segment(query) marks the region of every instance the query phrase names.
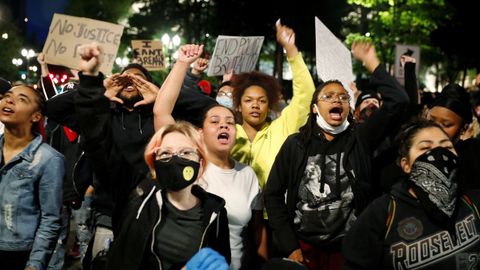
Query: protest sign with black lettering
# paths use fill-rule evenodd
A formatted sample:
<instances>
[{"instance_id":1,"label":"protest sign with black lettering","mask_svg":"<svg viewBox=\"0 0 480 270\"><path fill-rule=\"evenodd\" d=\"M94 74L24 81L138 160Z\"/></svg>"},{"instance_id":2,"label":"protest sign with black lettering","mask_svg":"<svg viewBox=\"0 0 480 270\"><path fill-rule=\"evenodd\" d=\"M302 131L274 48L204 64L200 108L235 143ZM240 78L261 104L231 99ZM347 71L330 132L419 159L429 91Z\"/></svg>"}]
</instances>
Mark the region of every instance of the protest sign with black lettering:
<instances>
[{"instance_id":1,"label":"protest sign with black lettering","mask_svg":"<svg viewBox=\"0 0 480 270\"><path fill-rule=\"evenodd\" d=\"M316 66L319 77L324 81L335 79L341 81L343 85L349 92L352 97L354 97L349 85L354 79L352 65L351 52L316 16L315 18L316 42ZM353 106L353 99L351 105Z\"/></svg>"},{"instance_id":2,"label":"protest sign with black lettering","mask_svg":"<svg viewBox=\"0 0 480 270\"><path fill-rule=\"evenodd\" d=\"M42 50L45 54L47 63L52 64L61 65L79 70L79 54L78 47L87 43L95 42L103 48L104 56L104 62L100 67L100 71L106 74L110 74L116 57L124 27L120 25L110 23L81 17L77 17L60 14L55 13L52 20L49 30L49 34Z\"/></svg>"},{"instance_id":3,"label":"protest sign with black lettering","mask_svg":"<svg viewBox=\"0 0 480 270\"><path fill-rule=\"evenodd\" d=\"M252 36L248 37L236 36L218 36L213 55L209 63L209 67L207 73L208 76L221 76L232 68L235 73L254 71L263 43L264 37L260 36Z\"/></svg>"},{"instance_id":4,"label":"protest sign with black lettering","mask_svg":"<svg viewBox=\"0 0 480 270\"><path fill-rule=\"evenodd\" d=\"M146 69L151 71L160 70L164 68L164 59L162 42L155 40L132 40L131 42L133 51L136 59L138 63L145 67Z\"/></svg>"}]
</instances>

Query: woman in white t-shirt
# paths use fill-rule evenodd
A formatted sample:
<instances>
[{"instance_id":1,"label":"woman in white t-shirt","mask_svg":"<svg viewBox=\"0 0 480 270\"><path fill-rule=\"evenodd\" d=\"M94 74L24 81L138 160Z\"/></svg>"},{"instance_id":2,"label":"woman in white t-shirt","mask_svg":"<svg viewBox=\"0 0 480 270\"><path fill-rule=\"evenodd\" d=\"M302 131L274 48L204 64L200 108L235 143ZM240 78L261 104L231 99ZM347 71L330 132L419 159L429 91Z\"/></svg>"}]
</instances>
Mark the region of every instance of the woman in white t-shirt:
<instances>
[{"instance_id":1,"label":"woman in white t-shirt","mask_svg":"<svg viewBox=\"0 0 480 270\"><path fill-rule=\"evenodd\" d=\"M262 238L263 206L263 199L256 174L250 166L237 162L231 158L230 152L235 144L236 133L234 116L231 110L221 105L215 105L206 111L200 132L203 137L207 153L208 164L202 177L204 181L200 183L204 189L225 199L230 232L231 262L230 269L253 269L260 265L258 259L254 252L245 253L246 247L244 243L248 240L253 240L259 258L267 259L266 236Z\"/></svg>"},{"instance_id":2,"label":"woman in white t-shirt","mask_svg":"<svg viewBox=\"0 0 480 270\"><path fill-rule=\"evenodd\" d=\"M225 199L229 223L231 254L231 269L251 269L260 268L262 260L267 260L266 231L263 222L263 199L257 178L252 168L246 165L236 162L231 158L230 153L236 142L236 129L233 111L221 105L215 105L205 109L202 125L200 129L207 152L206 157L208 163L200 185L209 192L221 196ZM164 82L156 98L154 107L155 125L156 130L175 121L171 114L181 89L182 84L189 67L201 54L204 46L192 45L184 45L179 50L179 58ZM253 244L245 245L246 241ZM250 253L251 246L254 250Z\"/></svg>"}]
</instances>

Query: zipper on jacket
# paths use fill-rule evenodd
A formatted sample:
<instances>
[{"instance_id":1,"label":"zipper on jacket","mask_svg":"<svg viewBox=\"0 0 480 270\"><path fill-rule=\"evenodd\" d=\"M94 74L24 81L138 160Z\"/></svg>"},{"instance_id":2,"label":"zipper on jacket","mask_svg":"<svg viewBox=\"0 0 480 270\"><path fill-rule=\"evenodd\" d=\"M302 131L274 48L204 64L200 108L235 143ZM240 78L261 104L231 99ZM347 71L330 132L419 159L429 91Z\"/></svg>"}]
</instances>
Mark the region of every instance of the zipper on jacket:
<instances>
[{"instance_id":1,"label":"zipper on jacket","mask_svg":"<svg viewBox=\"0 0 480 270\"><path fill-rule=\"evenodd\" d=\"M210 226L213 222L213 220L217 217L217 213L213 212L211 217L210 220L209 224L208 224L203 233L202 236L199 248L199 250L202 248L204 240L206 233L208 230ZM218 231L218 228L217 229Z\"/></svg>"},{"instance_id":2,"label":"zipper on jacket","mask_svg":"<svg viewBox=\"0 0 480 270\"><path fill-rule=\"evenodd\" d=\"M82 151L79 157L75 163L72 172L72 178L73 188L75 192L79 197L83 197L84 195L85 194L80 194L78 190L77 189L76 183L75 174L77 167L78 164L84 155L84 151Z\"/></svg>"},{"instance_id":3,"label":"zipper on jacket","mask_svg":"<svg viewBox=\"0 0 480 270\"><path fill-rule=\"evenodd\" d=\"M156 224L155 225L152 231L152 235L151 250L152 254L155 256L157 263L158 261L159 269L162 270L161 260L160 259L156 253L155 254L154 248L155 236L155 232L157 227L160 223L161 219L162 209L163 208L159 207L159 217ZM156 198L158 198L157 195ZM157 202L158 204L158 199ZM160 190L159 192L161 192Z\"/></svg>"}]
</instances>

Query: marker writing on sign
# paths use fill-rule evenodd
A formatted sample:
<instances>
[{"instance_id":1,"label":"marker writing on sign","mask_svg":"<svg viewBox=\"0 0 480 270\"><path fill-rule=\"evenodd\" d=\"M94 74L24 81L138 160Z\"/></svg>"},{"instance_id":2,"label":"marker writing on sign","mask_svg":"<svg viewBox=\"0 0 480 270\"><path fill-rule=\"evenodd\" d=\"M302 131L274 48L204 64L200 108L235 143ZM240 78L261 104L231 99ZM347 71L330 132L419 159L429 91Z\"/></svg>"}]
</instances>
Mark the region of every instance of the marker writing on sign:
<instances>
[{"instance_id":1,"label":"marker writing on sign","mask_svg":"<svg viewBox=\"0 0 480 270\"><path fill-rule=\"evenodd\" d=\"M92 27L84 23L78 23L75 25L69 22L68 19L60 19L54 23L50 33L57 31L60 36L72 33L75 38L83 38L89 40L98 42L102 44L109 43L116 45L119 45L120 39L121 34L115 32L107 28Z\"/></svg>"}]
</instances>

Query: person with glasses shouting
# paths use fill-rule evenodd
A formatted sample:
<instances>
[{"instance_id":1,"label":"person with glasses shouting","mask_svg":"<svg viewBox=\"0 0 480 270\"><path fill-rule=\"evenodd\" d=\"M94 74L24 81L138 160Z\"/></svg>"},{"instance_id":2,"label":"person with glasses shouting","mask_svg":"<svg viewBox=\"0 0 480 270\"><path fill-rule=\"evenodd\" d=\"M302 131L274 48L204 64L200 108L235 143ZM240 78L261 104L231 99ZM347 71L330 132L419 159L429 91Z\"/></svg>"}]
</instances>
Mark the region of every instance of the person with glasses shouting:
<instances>
[{"instance_id":1,"label":"person with glasses shouting","mask_svg":"<svg viewBox=\"0 0 480 270\"><path fill-rule=\"evenodd\" d=\"M380 64L373 45L368 43L354 43L352 49L354 57L362 62L372 74L372 84L382 96L384 101L383 106L362 124L357 124L350 118L349 95L340 81L332 80L323 83L314 91L310 107L310 112L307 122L299 132L288 137L276 157L265 188L265 203L270 225L273 231L273 239L276 246L285 257L304 264L310 269L340 269L343 261L341 254L341 240L356 219L361 210L365 208L370 200L372 187L371 178L371 167L372 153L388 132L389 125L399 118L408 104L408 97L395 79L388 74L384 66Z\"/></svg>"},{"instance_id":2,"label":"person with glasses shouting","mask_svg":"<svg viewBox=\"0 0 480 270\"><path fill-rule=\"evenodd\" d=\"M208 193L195 183L202 175L206 165L205 149L199 133L190 123L180 122L162 126L153 136L145 149L144 158L151 175L134 186L127 178L119 178L112 182L109 189L115 201L115 215L118 226L113 243L109 251L105 269L181 269L201 248L210 247L224 257L226 262L230 262L229 230L225 202L221 197ZM83 132L86 154L92 161L96 173L105 179L106 175L115 173L113 169L101 170L101 168L112 168L112 160L108 152L100 142L110 138L102 135L100 130L97 132ZM81 78L85 76L98 76L98 69L102 61L102 48L94 43L81 48ZM185 45L181 47L182 54L172 70L188 68L187 60L198 57L201 53L202 48L194 45ZM93 121L98 121L99 113L80 111L79 123L82 131ZM209 265L209 261L205 261L202 265ZM92 145L100 145L94 149ZM136 151L143 151L140 147Z\"/></svg>"}]
</instances>

